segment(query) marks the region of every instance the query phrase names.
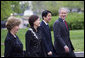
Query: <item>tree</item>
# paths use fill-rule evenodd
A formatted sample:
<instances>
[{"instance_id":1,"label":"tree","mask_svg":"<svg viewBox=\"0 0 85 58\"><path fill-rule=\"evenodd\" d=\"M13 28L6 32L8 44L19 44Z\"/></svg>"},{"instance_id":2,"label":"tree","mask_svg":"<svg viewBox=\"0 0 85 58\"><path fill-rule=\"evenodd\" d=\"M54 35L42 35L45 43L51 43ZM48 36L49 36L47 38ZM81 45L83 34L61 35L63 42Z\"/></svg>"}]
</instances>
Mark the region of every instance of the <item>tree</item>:
<instances>
[{"instance_id":1,"label":"tree","mask_svg":"<svg viewBox=\"0 0 85 58\"><path fill-rule=\"evenodd\" d=\"M19 3L19 1L10 1L11 5L12 7L13 5L12 10L17 13L22 13L21 7Z\"/></svg>"},{"instance_id":2,"label":"tree","mask_svg":"<svg viewBox=\"0 0 85 58\"><path fill-rule=\"evenodd\" d=\"M32 9L35 13L36 11L36 14L40 15L40 13L41 13L44 8L45 10L45 7L43 3L45 2L43 1L32 1L33 9Z\"/></svg>"},{"instance_id":3,"label":"tree","mask_svg":"<svg viewBox=\"0 0 85 58\"><path fill-rule=\"evenodd\" d=\"M83 9L84 11L84 1L32 1L33 9L33 11L37 11L41 11L46 9L51 11L52 12L54 16L58 14L58 12L59 8L64 7L66 7L70 9L74 8ZM42 12L38 12L40 13Z\"/></svg>"},{"instance_id":4,"label":"tree","mask_svg":"<svg viewBox=\"0 0 85 58\"><path fill-rule=\"evenodd\" d=\"M5 18L9 17L12 12L13 12L10 6L10 2L8 1L1 1L1 20L5 20Z\"/></svg>"},{"instance_id":5,"label":"tree","mask_svg":"<svg viewBox=\"0 0 85 58\"><path fill-rule=\"evenodd\" d=\"M1 20L5 20L9 17L11 13L22 13L22 10L20 9L21 7L19 3L19 1L1 1Z\"/></svg>"},{"instance_id":6,"label":"tree","mask_svg":"<svg viewBox=\"0 0 85 58\"><path fill-rule=\"evenodd\" d=\"M22 13L29 7L29 5L28 1L21 1L21 4L20 5Z\"/></svg>"}]
</instances>

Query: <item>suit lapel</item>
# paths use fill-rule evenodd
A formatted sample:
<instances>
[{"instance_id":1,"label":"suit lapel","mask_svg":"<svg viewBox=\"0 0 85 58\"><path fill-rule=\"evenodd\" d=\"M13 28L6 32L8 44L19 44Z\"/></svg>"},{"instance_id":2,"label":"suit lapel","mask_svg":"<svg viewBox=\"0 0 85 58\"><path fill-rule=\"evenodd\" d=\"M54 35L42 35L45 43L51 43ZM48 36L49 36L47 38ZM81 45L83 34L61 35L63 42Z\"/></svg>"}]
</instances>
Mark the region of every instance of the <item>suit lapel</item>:
<instances>
[{"instance_id":1,"label":"suit lapel","mask_svg":"<svg viewBox=\"0 0 85 58\"><path fill-rule=\"evenodd\" d=\"M68 32L67 28L66 27L65 22L63 22L63 21L60 17L59 20L62 24L66 31Z\"/></svg>"},{"instance_id":2,"label":"suit lapel","mask_svg":"<svg viewBox=\"0 0 85 58\"><path fill-rule=\"evenodd\" d=\"M43 28L44 29L46 34L49 36L49 34L47 30L46 24L42 21L41 24Z\"/></svg>"}]
</instances>

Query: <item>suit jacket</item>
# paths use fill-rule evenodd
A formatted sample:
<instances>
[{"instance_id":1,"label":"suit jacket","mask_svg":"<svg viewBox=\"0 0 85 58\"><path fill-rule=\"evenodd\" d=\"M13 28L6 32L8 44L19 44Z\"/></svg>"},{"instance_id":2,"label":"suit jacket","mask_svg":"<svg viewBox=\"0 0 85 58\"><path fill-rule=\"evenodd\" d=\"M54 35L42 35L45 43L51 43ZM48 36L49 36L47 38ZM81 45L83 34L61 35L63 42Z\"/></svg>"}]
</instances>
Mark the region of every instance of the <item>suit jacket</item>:
<instances>
[{"instance_id":1,"label":"suit jacket","mask_svg":"<svg viewBox=\"0 0 85 58\"><path fill-rule=\"evenodd\" d=\"M68 27L68 31L65 24L61 18L59 18L54 24L53 28L54 34L54 38L55 38L54 42L54 46L56 50L57 53L60 54L65 53L64 45L65 46L66 44L69 48L70 52L74 50L74 48L71 42L69 34L69 29Z\"/></svg>"},{"instance_id":2,"label":"suit jacket","mask_svg":"<svg viewBox=\"0 0 85 58\"><path fill-rule=\"evenodd\" d=\"M5 40L5 51L4 56L7 57L23 57L23 46L21 42L18 37L17 35L16 38L9 32L8 33Z\"/></svg>"},{"instance_id":3,"label":"suit jacket","mask_svg":"<svg viewBox=\"0 0 85 58\"><path fill-rule=\"evenodd\" d=\"M37 33L33 27L32 28L33 32L35 32L35 33L38 38L38 39L35 37L33 33L29 30L27 31L25 35L26 43L26 49L27 57L44 57L43 49L42 40L41 32L40 32L39 27Z\"/></svg>"},{"instance_id":4,"label":"suit jacket","mask_svg":"<svg viewBox=\"0 0 85 58\"><path fill-rule=\"evenodd\" d=\"M55 50L52 43L51 32L50 30L47 30L47 28L46 24L42 21L40 25L43 37L44 47L45 45L45 50L46 54L50 51L52 51L53 55L55 55ZM47 56L48 56L48 55L47 54Z\"/></svg>"}]
</instances>

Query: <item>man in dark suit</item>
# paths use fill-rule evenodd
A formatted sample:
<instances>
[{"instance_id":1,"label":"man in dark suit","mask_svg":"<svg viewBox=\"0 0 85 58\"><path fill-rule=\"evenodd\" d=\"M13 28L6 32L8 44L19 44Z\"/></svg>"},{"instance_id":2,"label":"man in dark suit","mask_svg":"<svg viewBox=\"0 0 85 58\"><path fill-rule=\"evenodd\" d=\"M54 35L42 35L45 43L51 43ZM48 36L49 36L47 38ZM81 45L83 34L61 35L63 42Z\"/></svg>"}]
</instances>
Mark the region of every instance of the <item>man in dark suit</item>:
<instances>
[{"instance_id":1,"label":"man in dark suit","mask_svg":"<svg viewBox=\"0 0 85 58\"><path fill-rule=\"evenodd\" d=\"M54 38L55 38L54 42L54 46L58 55L61 57L75 57L74 51L73 53L74 48L71 42L69 34L69 29L67 24L65 20L66 16L67 16L67 12L66 8L61 8L59 11L59 19L55 21L57 22L55 22L53 28L54 34Z\"/></svg>"},{"instance_id":2,"label":"man in dark suit","mask_svg":"<svg viewBox=\"0 0 85 58\"><path fill-rule=\"evenodd\" d=\"M51 12L47 10L46 10L42 12L42 16L43 20L40 25L43 36L43 40L45 48L46 49L44 49L47 56L48 57L55 57L56 54L55 53L54 47L53 47L51 35L51 31L48 24L50 22L51 18Z\"/></svg>"}]
</instances>

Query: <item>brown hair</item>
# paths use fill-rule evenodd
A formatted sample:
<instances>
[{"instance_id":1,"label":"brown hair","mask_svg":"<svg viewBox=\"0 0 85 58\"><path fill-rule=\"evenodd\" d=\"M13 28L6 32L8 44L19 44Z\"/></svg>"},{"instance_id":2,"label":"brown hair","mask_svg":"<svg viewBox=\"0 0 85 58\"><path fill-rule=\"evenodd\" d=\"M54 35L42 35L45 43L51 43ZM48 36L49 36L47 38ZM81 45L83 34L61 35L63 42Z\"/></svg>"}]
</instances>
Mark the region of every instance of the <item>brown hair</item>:
<instances>
[{"instance_id":1,"label":"brown hair","mask_svg":"<svg viewBox=\"0 0 85 58\"><path fill-rule=\"evenodd\" d=\"M9 32L14 26L19 26L21 22L19 18L13 17L9 17L6 23L6 26Z\"/></svg>"},{"instance_id":2,"label":"brown hair","mask_svg":"<svg viewBox=\"0 0 85 58\"><path fill-rule=\"evenodd\" d=\"M34 22L39 18L37 15L31 15L28 20L29 23L32 28L34 26Z\"/></svg>"}]
</instances>

